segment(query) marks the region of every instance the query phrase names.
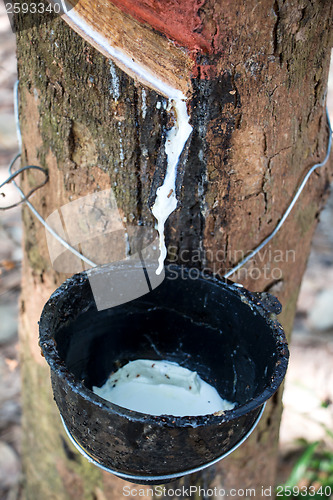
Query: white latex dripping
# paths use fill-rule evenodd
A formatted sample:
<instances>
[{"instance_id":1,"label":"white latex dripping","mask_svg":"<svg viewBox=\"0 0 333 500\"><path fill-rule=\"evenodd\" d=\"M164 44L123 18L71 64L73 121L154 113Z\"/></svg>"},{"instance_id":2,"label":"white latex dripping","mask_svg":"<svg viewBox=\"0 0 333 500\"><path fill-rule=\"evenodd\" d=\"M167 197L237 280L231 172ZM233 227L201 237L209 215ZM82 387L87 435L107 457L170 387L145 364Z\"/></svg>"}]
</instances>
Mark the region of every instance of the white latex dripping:
<instances>
[{"instance_id":1,"label":"white latex dripping","mask_svg":"<svg viewBox=\"0 0 333 500\"><path fill-rule=\"evenodd\" d=\"M164 229L165 223L169 216L177 208L176 187L177 167L179 162L179 158L192 131L192 127L189 123L189 116L187 111L186 100L180 99L169 99L169 111L173 108L176 120L174 125L169 131L166 138L165 146L165 150L167 158L167 166L165 178L163 184L157 189L155 202L152 208L152 212L157 220L157 228L159 235L159 246L160 250L159 265L156 274L160 274L163 270L163 266L167 253L165 242Z\"/></svg>"},{"instance_id":2,"label":"white latex dripping","mask_svg":"<svg viewBox=\"0 0 333 500\"><path fill-rule=\"evenodd\" d=\"M169 107L174 109L176 120L174 127L169 131L167 135L165 148L167 157L167 170L163 185L158 188L155 202L152 211L157 220L157 229L159 233L159 243L160 249L159 266L155 273L160 274L163 268L163 264L166 256L166 249L164 239L164 226L167 219L177 206L177 201L175 191L175 187L179 158L184 148L192 129L189 123L189 116L187 112L186 101L186 96L178 89L171 86L167 83L159 78L119 49L112 46L104 37L85 22L75 11L75 9L67 9L65 0L57 0L61 3L65 13L87 36L93 40L109 54L116 61L127 68L138 77L140 81L144 82L154 89L158 90L161 94L168 97L169 101Z\"/></svg>"}]
</instances>

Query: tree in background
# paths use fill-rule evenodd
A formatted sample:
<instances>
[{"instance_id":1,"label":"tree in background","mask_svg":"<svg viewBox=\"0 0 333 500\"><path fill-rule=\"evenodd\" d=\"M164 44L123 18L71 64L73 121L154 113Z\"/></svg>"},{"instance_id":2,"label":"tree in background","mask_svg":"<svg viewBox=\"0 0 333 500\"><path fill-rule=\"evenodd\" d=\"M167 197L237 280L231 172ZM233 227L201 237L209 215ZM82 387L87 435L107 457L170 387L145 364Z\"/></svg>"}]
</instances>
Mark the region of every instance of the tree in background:
<instances>
[{"instance_id":1,"label":"tree in background","mask_svg":"<svg viewBox=\"0 0 333 500\"><path fill-rule=\"evenodd\" d=\"M331 23L333 6L330 1L276 0L228 2L187 0L182 8L186 14L178 27L168 10L160 15L158 29L152 29L129 2L110 4L123 40L147 66L187 94L193 132L179 169L179 206L168 219L166 233L170 259L187 253L189 265L208 267L221 274L238 262L240 254L254 249L276 226L308 169L325 156L328 138L325 113L325 103L332 34ZM112 187L120 210L130 223L154 228L155 220L149 207L165 172L164 140L174 118L167 110L167 99L118 67L77 34L61 18L49 14L26 16L21 14L16 18L20 101L20 117L23 139L23 164L37 164L49 170L49 182L34 195L33 203L45 219L55 210L68 202L96 191ZM21 301L21 353L22 359L25 492L28 499L113 499L122 497L122 489L127 483L92 466L73 449L65 436L51 392L48 368L38 348L38 321L43 306L52 292L67 276L54 271L50 262L44 229L25 206L23 211L24 237L23 286ZM312 177L280 232L234 279L255 291L267 290L277 295L284 308L280 319L287 333L291 332L298 292L309 252L312 235L328 190L330 174L327 166ZM259 497L262 487L274 486L281 405L281 389L269 402L258 428L234 454L206 471L181 479L177 483L232 488L256 488ZM25 175L23 186L27 192L37 181L37 174ZM131 40L143 41L131 48Z\"/></svg>"}]
</instances>

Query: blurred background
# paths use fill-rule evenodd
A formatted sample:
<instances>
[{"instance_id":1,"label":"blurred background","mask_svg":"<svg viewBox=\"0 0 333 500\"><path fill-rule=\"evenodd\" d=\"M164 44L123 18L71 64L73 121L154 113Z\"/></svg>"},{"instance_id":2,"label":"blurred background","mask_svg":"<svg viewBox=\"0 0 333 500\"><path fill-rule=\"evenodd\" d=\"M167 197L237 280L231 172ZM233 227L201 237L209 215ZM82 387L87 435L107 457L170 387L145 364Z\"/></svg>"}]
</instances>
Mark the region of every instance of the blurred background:
<instances>
[{"instance_id":1,"label":"blurred background","mask_svg":"<svg viewBox=\"0 0 333 500\"><path fill-rule=\"evenodd\" d=\"M314 485L320 492L320 486L330 486L333 493L333 191L325 208L321 214L298 301L298 306L291 346L291 360L287 375L283 401L284 407L280 436L278 484L305 486ZM20 207L0 212L0 500L14 500L20 498L21 484L20 441L21 427L20 382L17 327L21 261L22 257ZM13 85L16 79L15 37L11 30L4 4L0 3L0 184L8 177L8 165L18 148L13 110ZM333 68L331 63L328 102L330 116L333 123ZM14 189L6 186L6 204L19 200ZM326 498L320 494L317 498Z\"/></svg>"}]
</instances>

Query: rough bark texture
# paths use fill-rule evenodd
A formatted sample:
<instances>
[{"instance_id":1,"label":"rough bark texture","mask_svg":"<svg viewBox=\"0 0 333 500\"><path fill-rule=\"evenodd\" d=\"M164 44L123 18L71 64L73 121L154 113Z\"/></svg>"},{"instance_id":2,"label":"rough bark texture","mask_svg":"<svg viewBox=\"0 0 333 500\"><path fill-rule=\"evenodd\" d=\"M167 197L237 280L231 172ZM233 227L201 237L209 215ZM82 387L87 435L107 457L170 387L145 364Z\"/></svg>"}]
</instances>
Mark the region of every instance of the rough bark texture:
<instances>
[{"instance_id":1,"label":"rough bark texture","mask_svg":"<svg viewBox=\"0 0 333 500\"><path fill-rule=\"evenodd\" d=\"M166 233L171 259L189 259L186 265L207 267L221 273L239 260L241 254L255 247L276 225L308 168L324 156L327 143L327 132L324 106L332 33L329 21L332 17L332 4L328 1L264 1L218 2L202 2L200 13L202 21L213 33L214 50L207 56L199 56L192 83L193 93L190 100L191 123L194 129L179 188L181 206L170 216ZM166 102L163 97L137 83L85 42L60 19L44 15L29 28L21 18L17 35L20 87L20 112L23 137L23 163L40 165L48 169L51 181L34 195L33 202L44 218L64 204L79 197L112 186L119 206L128 222L153 227L154 223L148 204L165 168L163 146L168 117L162 106L157 109L157 102ZM125 482L94 468L72 448L64 434L50 388L49 370L38 348L38 321L43 305L51 293L66 277L53 271L49 260L44 230L28 209L23 208L24 244L23 288L21 306L21 330L24 424L24 460L26 499L120 499ZM329 183L328 168L324 168L312 177L282 230L236 279L252 290L270 290L279 296L284 308L281 320L288 333L291 329L299 287L309 251L311 239ZM281 402L281 390L269 403L258 429L236 453L203 473L181 480L178 484L200 484L206 487L257 488L257 496L261 497L261 488L274 485ZM35 173L24 177L24 188L38 181Z\"/></svg>"}]
</instances>

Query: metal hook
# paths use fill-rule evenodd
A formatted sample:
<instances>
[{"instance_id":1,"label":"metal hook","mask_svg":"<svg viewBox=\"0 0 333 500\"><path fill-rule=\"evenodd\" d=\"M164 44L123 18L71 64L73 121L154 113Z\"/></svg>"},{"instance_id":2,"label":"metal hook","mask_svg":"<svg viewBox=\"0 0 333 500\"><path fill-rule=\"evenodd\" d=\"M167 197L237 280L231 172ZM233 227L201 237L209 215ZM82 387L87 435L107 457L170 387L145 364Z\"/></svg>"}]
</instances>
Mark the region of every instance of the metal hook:
<instances>
[{"instance_id":1,"label":"metal hook","mask_svg":"<svg viewBox=\"0 0 333 500\"><path fill-rule=\"evenodd\" d=\"M0 210L7 210L18 206L22 203L26 202L31 195L37 190L45 185L49 181L49 176L46 170L41 167L33 165L29 165L24 167L22 167L13 173L12 169L17 160L21 157L21 153L18 153L12 160L9 166L9 170L10 176L0 185L0 189L5 185L11 183L12 181L16 188L17 186L14 179L23 172L27 170L33 169L37 170L42 171L45 176L45 178L43 182L30 190L28 194L23 196L21 200L11 205L4 207L0 207ZM4 193L0 193L3 196L5 196Z\"/></svg>"}]
</instances>

